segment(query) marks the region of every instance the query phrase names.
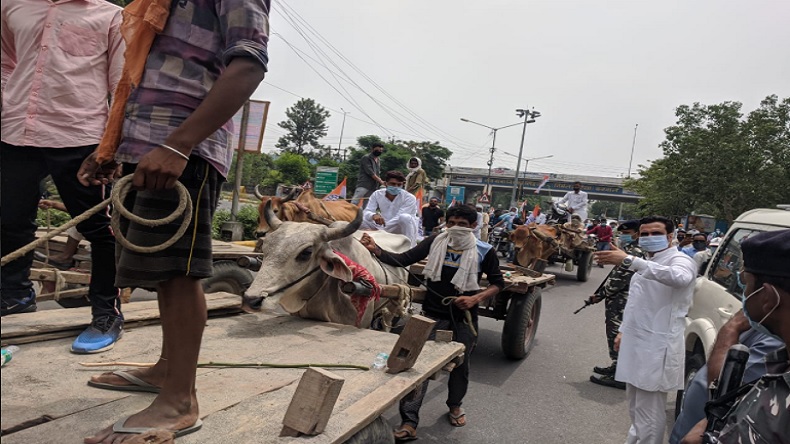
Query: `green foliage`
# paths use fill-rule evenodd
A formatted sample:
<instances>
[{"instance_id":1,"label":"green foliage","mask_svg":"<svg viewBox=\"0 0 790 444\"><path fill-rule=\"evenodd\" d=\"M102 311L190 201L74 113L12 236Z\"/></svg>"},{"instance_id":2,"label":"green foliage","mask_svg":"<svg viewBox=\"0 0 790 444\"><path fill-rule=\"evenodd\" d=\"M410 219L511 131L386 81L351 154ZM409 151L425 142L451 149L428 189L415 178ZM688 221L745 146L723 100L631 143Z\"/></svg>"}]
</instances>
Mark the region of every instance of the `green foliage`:
<instances>
[{"instance_id":1,"label":"green foliage","mask_svg":"<svg viewBox=\"0 0 790 444\"><path fill-rule=\"evenodd\" d=\"M241 222L244 228L243 236L243 240L255 240L258 223L258 214L257 207L252 205L244 205L239 208L237 216L237 221ZM221 239L221 230L222 224L230 220L230 211L226 210L218 210L215 213L212 223L212 237L216 239Z\"/></svg>"},{"instance_id":2,"label":"green foliage","mask_svg":"<svg viewBox=\"0 0 790 444\"><path fill-rule=\"evenodd\" d=\"M274 161L270 155L263 153L245 153L243 157L242 174L242 178L241 185L251 188L258 184L263 183L269 172L274 169ZM233 159L228 178L228 183L235 183L236 165L237 155L234 153Z\"/></svg>"},{"instance_id":3,"label":"green foliage","mask_svg":"<svg viewBox=\"0 0 790 444\"><path fill-rule=\"evenodd\" d=\"M330 113L312 99L301 99L286 111L287 120L281 122L277 125L286 130L287 134L281 137L275 146L285 152L300 154L310 153L314 150L322 151L327 149L318 143L319 139L326 136L327 132L326 120L330 117Z\"/></svg>"},{"instance_id":4,"label":"green foliage","mask_svg":"<svg viewBox=\"0 0 790 444\"><path fill-rule=\"evenodd\" d=\"M602 215L609 219L617 219L620 212L621 203L608 201L594 201L589 216L592 217L598 217ZM622 220L628 220L637 218L647 214L641 214L640 210L636 204L628 203L624 203L622 206Z\"/></svg>"},{"instance_id":5,"label":"green foliage","mask_svg":"<svg viewBox=\"0 0 790 444\"><path fill-rule=\"evenodd\" d=\"M310 176L310 165L305 157L298 154L285 152L278 157L274 162L276 173L282 174L282 182L288 185L300 185L307 181Z\"/></svg>"},{"instance_id":6,"label":"green foliage","mask_svg":"<svg viewBox=\"0 0 790 444\"><path fill-rule=\"evenodd\" d=\"M412 157L419 157L422 161L422 166L431 181L441 178L446 164L452 154L450 150L441 146L438 142L426 142L404 141L397 140L391 143L384 143L384 152L380 158L381 171L382 175L386 172L392 170L397 170L408 174L407 166L408 160ZM377 135L360 136L357 141L358 147L350 149L346 161L340 166L339 177L348 177L348 189L354 191L359 170L360 159L369 152L374 143L379 143L383 142Z\"/></svg>"},{"instance_id":7,"label":"green foliage","mask_svg":"<svg viewBox=\"0 0 790 444\"><path fill-rule=\"evenodd\" d=\"M665 130L666 139L661 145L665 156L647 166L640 165L640 179L627 181L625 186L646 197L640 204L640 212L679 216L690 213L707 214L730 221L746 210L759 207L772 207L777 204L790 201L790 97L780 100L774 95L765 98L757 109L744 116L739 102L725 102L714 105L682 105L676 109L677 123Z\"/></svg>"},{"instance_id":8,"label":"green foliage","mask_svg":"<svg viewBox=\"0 0 790 444\"><path fill-rule=\"evenodd\" d=\"M48 210L38 209L37 211L36 224L40 227L45 228L48 226L47 219L47 211L49 211L49 227L58 227L62 225L71 220L71 218L68 213L53 209Z\"/></svg>"}]
</instances>

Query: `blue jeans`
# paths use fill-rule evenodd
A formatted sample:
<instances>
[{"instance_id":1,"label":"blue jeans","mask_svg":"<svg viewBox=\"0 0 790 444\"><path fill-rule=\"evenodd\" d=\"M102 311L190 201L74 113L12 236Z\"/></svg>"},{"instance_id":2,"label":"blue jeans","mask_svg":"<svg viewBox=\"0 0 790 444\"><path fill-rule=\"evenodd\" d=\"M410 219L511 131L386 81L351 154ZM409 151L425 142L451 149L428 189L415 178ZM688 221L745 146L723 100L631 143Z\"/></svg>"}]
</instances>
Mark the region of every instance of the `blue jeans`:
<instances>
[{"instance_id":1,"label":"blue jeans","mask_svg":"<svg viewBox=\"0 0 790 444\"><path fill-rule=\"evenodd\" d=\"M611 247L610 242L597 242L596 247L598 252L599 251L606 251L611 249Z\"/></svg>"}]
</instances>

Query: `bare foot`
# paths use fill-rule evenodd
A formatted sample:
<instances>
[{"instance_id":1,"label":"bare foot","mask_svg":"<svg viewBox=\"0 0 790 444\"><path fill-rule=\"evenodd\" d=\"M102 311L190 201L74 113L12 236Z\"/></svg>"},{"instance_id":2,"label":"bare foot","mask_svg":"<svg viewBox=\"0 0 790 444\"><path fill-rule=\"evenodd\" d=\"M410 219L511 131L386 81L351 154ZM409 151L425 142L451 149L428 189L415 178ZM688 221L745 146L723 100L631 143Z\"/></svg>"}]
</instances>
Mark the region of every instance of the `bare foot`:
<instances>
[{"instance_id":1,"label":"bare foot","mask_svg":"<svg viewBox=\"0 0 790 444\"><path fill-rule=\"evenodd\" d=\"M144 381L157 387L162 387L165 377L167 367L161 359L157 364L149 368L141 368L125 371L128 373ZM94 383L109 384L117 386L129 386L133 385L131 382L111 372L107 372L93 376L89 379Z\"/></svg>"},{"instance_id":2,"label":"bare foot","mask_svg":"<svg viewBox=\"0 0 790 444\"><path fill-rule=\"evenodd\" d=\"M172 402L163 400L163 396L159 395L150 406L138 413L129 417L124 424L125 427L133 427L159 429L174 432L192 426L199 418L198 404L194 391L190 399L185 402ZM113 426L109 426L93 436L84 439L84 444L118 444L129 440L138 435L113 432Z\"/></svg>"}]
</instances>

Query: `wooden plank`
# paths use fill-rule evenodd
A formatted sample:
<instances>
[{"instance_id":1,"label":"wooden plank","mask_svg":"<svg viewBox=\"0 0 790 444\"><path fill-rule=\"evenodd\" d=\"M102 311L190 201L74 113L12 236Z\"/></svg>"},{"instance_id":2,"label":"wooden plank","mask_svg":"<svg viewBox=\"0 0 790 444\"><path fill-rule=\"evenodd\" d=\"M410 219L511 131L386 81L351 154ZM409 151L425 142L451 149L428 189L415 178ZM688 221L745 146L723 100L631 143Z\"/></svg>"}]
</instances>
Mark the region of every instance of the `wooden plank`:
<instances>
[{"instance_id":1,"label":"wooden plank","mask_svg":"<svg viewBox=\"0 0 790 444\"><path fill-rule=\"evenodd\" d=\"M38 311L33 313L16 314L3 317L3 321L0 325L0 338L5 342L14 338L44 334L67 330L81 330L87 327L91 321L91 307L81 307L79 308ZM130 323L159 318L158 301L141 301L126 304L123 308L125 323ZM236 308L240 309L241 301L239 296L227 293L211 293L206 295L206 301L209 310Z\"/></svg>"},{"instance_id":2,"label":"wooden plank","mask_svg":"<svg viewBox=\"0 0 790 444\"><path fill-rule=\"evenodd\" d=\"M508 278L504 278L505 284L509 291L523 293L528 292L530 287L538 285L544 285L551 284L555 281L555 276L550 274L542 274L538 277L525 276L520 274L515 274ZM409 270L412 273L418 275L422 275L425 264L421 262L411 266ZM488 282L484 274L481 280L481 286L487 286Z\"/></svg>"},{"instance_id":3,"label":"wooden plank","mask_svg":"<svg viewBox=\"0 0 790 444\"><path fill-rule=\"evenodd\" d=\"M72 271L59 271L49 268L31 268L30 273L30 280L47 281L55 282L57 278L58 273L65 283L81 284L88 285L90 282L90 274L83 273Z\"/></svg>"},{"instance_id":4,"label":"wooden plank","mask_svg":"<svg viewBox=\"0 0 790 444\"><path fill-rule=\"evenodd\" d=\"M429 318L418 315L413 315L409 320L405 326L390 354L387 364L387 373L395 374L412 368L420 354L436 322Z\"/></svg>"},{"instance_id":5,"label":"wooden plank","mask_svg":"<svg viewBox=\"0 0 790 444\"><path fill-rule=\"evenodd\" d=\"M217 240L212 240L212 252L214 260L231 260L235 261L239 256L252 256L257 257L261 256L261 253L255 252L253 248Z\"/></svg>"},{"instance_id":6,"label":"wooden plank","mask_svg":"<svg viewBox=\"0 0 790 444\"><path fill-rule=\"evenodd\" d=\"M449 342L453 340L453 331L451 330L436 330L436 332L435 341L440 342Z\"/></svg>"},{"instance_id":7,"label":"wooden plank","mask_svg":"<svg viewBox=\"0 0 790 444\"><path fill-rule=\"evenodd\" d=\"M310 435L321 434L325 429L344 382L343 378L323 369L317 368L309 368L302 376L284 417L282 422L284 426L279 436L299 436L299 433Z\"/></svg>"},{"instance_id":8,"label":"wooden plank","mask_svg":"<svg viewBox=\"0 0 790 444\"><path fill-rule=\"evenodd\" d=\"M79 368L78 361L134 360L153 363L158 357L161 337L159 328L153 326L130 330L114 349L100 355L81 356L77 359L65 351L70 341L64 340L29 345L19 357L2 369L2 429L6 430L25 422L31 427L3 436L3 444L81 442L82 438L148 405L155 395L101 390L85 386L85 380L99 370ZM378 351L389 349L397 339L395 335L333 324L259 314L230 317L208 321L199 361L252 362L311 362L368 364ZM282 425L275 419L283 416L296 388L295 384L304 369L198 369L197 390L204 427L201 431L178 439L181 444L216 442L296 442L290 438L277 438ZM463 345L456 343L437 343L432 341L427 344L413 369L396 375L373 371L341 370L333 371L346 380L323 435L299 437L299 442L316 443L341 443L358 431L456 356L463 354Z\"/></svg>"}]
</instances>

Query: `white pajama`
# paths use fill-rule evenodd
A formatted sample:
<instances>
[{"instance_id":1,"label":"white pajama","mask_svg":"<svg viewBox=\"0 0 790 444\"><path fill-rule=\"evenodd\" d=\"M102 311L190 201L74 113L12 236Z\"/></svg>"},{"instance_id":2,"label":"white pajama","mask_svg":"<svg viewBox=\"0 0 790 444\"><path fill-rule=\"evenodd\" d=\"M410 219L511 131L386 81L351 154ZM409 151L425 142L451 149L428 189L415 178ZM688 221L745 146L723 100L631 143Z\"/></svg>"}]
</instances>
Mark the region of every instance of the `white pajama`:
<instances>
[{"instance_id":1,"label":"white pajama","mask_svg":"<svg viewBox=\"0 0 790 444\"><path fill-rule=\"evenodd\" d=\"M629 402L629 412L632 422L625 444L663 444L666 425L666 412L667 392L655 392L642 390L630 384L626 384L626 396Z\"/></svg>"}]
</instances>

